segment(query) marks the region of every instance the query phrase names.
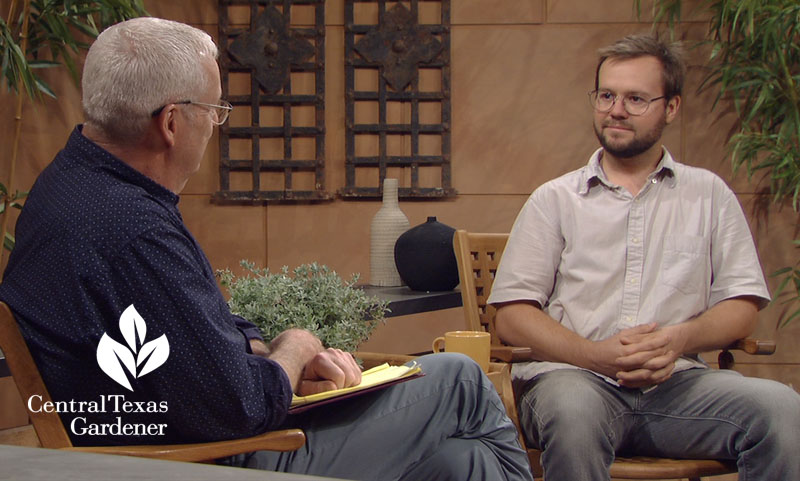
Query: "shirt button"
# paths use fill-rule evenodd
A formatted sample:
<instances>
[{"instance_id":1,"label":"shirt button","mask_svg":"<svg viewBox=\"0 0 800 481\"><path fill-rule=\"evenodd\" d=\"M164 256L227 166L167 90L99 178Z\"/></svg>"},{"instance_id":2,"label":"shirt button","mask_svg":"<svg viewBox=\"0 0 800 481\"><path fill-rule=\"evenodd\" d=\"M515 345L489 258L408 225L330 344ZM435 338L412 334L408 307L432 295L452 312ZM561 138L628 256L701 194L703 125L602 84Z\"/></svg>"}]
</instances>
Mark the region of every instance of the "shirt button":
<instances>
[{"instance_id":1,"label":"shirt button","mask_svg":"<svg viewBox=\"0 0 800 481\"><path fill-rule=\"evenodd\" d=\"M658 180L654 178L652 180L651 178L651 182L654 184L657 184Z\"/></svg>"},{"instance_id":2,"label":"shirt button","mask_svg":"<svg viewBox=\"0 0 800 481\"><path fill-rule=\"evenodd\" d=\"M634 237L632 240L632 241L634 244L638 244L639 243L639 239L638 237Z\"/></svg>"}]
</instances>

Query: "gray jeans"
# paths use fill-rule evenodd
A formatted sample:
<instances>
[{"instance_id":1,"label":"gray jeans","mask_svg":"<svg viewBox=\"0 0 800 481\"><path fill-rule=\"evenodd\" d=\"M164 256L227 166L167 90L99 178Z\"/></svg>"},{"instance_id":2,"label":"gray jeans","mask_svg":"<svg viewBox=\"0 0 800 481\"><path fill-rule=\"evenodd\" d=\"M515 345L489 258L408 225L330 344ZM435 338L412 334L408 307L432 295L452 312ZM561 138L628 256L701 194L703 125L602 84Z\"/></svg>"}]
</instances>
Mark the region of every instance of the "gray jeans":
<instances>
[{"instance_id":1,"label":"gray jeans","mask_svg":"<svg viewBox=\"0 0 800 481\"><path fill-rule=\"evenodd\" d=\"M362 480L388 481L401 479L418 481L447 480L532 480L526 453L519 446L516 429L507 416L501 401L492 384L475 363L464 355L443 353L418 358L425 376L369 394L316 408L288 418L285 427L300 427L306 432L307 442L300 450L288 453L258 452L238 458L236 464L252 468Z\"/></svg>"},{"instance_id":2,"label":"gray jeans","mask_svg":"<svg viewBox=\"0 0 800 481\"><path fill-rule=\"evenodd\" d=\"M769 380L744 377L733 371L693 369L674 374L668 381L649 391L616 387L587 371L565 369L541 374L527 385L518 405L521 425L528 443L543 450L541 461L545 471L545 480L600 481L609 479L608 469L616 454L682 458L707 458L737 460L740 481L779 481L800 480L800 457L796 454L800 443L800 396L788 386Z\"/></svg>"}]
</instances>

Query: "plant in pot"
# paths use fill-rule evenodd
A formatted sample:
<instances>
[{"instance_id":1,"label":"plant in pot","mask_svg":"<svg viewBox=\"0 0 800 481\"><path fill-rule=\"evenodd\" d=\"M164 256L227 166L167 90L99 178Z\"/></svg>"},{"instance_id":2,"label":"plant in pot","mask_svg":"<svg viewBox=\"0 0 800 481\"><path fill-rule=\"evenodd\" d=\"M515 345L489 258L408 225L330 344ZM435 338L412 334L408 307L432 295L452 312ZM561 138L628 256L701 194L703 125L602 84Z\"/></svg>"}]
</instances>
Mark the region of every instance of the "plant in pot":
<instances>
[{"instance_id":1,"label":"plant in pot","mask_svg":"<svg viewBox=\"0 0 800 481\"><path fill-rule=\"evenodd\" d=\"M7 184L0 183L0 208L2 237L7 250L13 249L14 238L8 233L8 206L20 208L18 201L28 193L16 191L13 185L22 127L22 107L26 95L33 101L42 100L42 94L55 98L55 93L36 71L43 69L65 66L75 82L79 81L77 62L78 56L89 47L91 39L95 38L106 26L131 18L147 14L140 0L11 0L4 15L0 17L0 75L9 91L16 95L14 135L9 158L4 151L3 157L8 159L9 171ZM0 249L0 265L3 259L4 249Z\"/></svg>"},{"instance_id":2,"label":"plant in pot","mask_svg":"<svg viewBox=\"0 0 800 481\"><path fill-rule=\"evenodd\" d=\"M229 305L232 312L245 318L257 325L265 339L272 339L284 330L295 327L308 330L317 335L326 347L336 348L349 352L355 352L359 344L367 340L378 324L384 321L388 302L367 294L355 286L359 277L356 273L349 281L345 281L326 266L314 263L300 265L291 272L287 266L274 273L265 268L258 268L252 263L244 260L240 263L248 273L237 277L228 269L216 271L221 284L228 289L230 296Z\"/></svg>"},{"instance_id":3,"label":"plant in pot","mask_svg":"<svg viewBox=\"0 0 800 481\"><path fill-rule=\"evenodd\" d=\"M781 207L787 205L800 214L800 4L795 0L733 1L727 0L707 0L693 4L710 17L707 38L699 44L708 48L707 75L700 89L713 89L716 93L715 109L723 99L734 108L738 121L728 140L734 171L744 169L749 179L768 183L767 194L772 203ZM780 328L800 317L800 260L792 264L770 274L781 279L772 301L786 305L777 321ZM656 0L654 4L654 26L665 21L672 33L681 18L684 4L683 0ZM800 239L786 239L792 250L800 249ZM640 0L634 0L635 8L640 11Z\"/></svg>"}]
</instances>

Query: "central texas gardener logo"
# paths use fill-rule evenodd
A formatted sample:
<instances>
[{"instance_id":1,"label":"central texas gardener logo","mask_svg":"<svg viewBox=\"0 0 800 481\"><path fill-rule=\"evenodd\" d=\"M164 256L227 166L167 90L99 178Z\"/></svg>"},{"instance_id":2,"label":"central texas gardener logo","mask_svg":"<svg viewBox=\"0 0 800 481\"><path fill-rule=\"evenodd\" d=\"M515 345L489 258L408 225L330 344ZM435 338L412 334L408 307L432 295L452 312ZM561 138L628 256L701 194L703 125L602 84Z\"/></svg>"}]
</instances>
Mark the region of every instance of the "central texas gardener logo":
<instances>
[{"instance_id":1,"label":"central texas gardener logo","mask_svg":"<svg viewBox=\"0 0 800 481\"><path fill-rule=\"evenodd\" d=\"M110 378L129 390L134 391L124 369L135 379L144 376L161 366L167 359L169 355L169 344L165 334L145 344L146 334L146 324L132 304L121 315L119 321L119 327L127 347L111 338L108 334L104 333L98 345L96 354L98 365Z\"/></svg>"}]
</instances>

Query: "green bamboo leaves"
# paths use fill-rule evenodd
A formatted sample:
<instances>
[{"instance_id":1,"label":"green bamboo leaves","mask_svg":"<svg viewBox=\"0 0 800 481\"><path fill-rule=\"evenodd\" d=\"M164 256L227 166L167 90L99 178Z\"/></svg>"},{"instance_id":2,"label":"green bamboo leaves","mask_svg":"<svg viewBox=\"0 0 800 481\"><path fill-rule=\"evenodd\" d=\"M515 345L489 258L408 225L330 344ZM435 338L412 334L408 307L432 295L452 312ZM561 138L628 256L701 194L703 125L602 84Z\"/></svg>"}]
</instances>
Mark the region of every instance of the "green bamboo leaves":
<instances>
[{"instance_id":1,"label":"green bamboo leaves","mask_svg":"<svg viewBox=\"0 0 800 481\"><path fill-rule=\"evenodd\" d=\"M0 18L0 69L8 90L20 93L24 90L31 99L39 98L43 94L55 98L53 90L36 72L40 69L65 66L76 84L80 78L77 60L81 51L87 49L94 38L107 26L129 18L147 15L141 0L12 0L10 10L5 18Z\"/></svg>"}]
</instances>

